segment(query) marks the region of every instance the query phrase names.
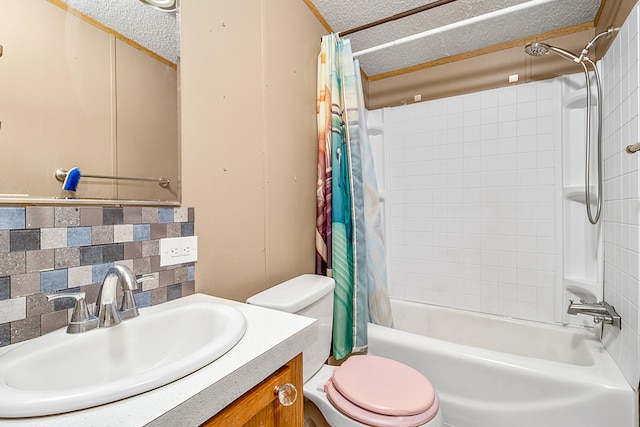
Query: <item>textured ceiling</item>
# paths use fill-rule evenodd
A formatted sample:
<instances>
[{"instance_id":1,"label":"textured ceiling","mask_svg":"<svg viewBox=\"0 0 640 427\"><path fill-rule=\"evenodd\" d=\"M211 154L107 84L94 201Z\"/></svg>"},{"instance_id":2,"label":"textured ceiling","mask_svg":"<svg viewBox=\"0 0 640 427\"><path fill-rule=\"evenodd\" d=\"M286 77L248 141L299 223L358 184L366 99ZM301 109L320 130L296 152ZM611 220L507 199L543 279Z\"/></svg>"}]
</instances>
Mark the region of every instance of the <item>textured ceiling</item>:
<instances>
[{"instance_id":1,"label":"textured ceiling","mask_svg":"<svg viewBox=\"0 0 640 427\"><path fill-rule=\"evenodd\" d=\"M459 54L493 46L580 24L593 22L600 6L601 0L457 0L417 14L345 36L351 40L352 49L356 53L379 45L431 30L433 33L423 38L362 55L357 55L363 70L370 76L387 73ZM335 32L341 32L403 12L433 2L422 0L309 0ZM434 30L467 19L477 19L460 27L443 31ZM487 19L477 18L487 14L495 15Z\"/></svg>"},{"instance_id":2,"label":"textured ceiling","mask_svg":"<svg viewBox=\"0 0 640 427\"><path fill-rule=\"evenodd\" d=\"M177 64L179 54L178 25L176 14L164 12L144 4L137 0L61 0L66 4L130 39L169 61Z\"/></svg>"}]
</instances>

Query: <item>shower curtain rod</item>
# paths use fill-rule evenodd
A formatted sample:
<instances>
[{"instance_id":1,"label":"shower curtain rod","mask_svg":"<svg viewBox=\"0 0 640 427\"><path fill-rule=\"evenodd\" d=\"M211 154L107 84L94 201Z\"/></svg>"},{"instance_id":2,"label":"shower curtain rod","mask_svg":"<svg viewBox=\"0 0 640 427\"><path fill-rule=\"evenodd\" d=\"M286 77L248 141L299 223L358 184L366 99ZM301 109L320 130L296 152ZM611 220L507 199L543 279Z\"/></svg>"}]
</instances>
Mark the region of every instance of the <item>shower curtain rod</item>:
<instances>
[{"instance_id":1,"label":"shower curtain rod","mask_svg":"<svg viewBox=\"0 0 640 427\"><path fill-rule=\"evenodd\" d=\"M458 0L438 0L412 9L366 24L344 31L337 33L341 37L380 25L400 19L435 8L446 4L451 3Z\"/></svg>"},{"instance_id":2,"label":"shower curtain rod","mask_svg":"<svg viewBox=\"0 0 640 427\"><path fill-rule=\"evenodd\" d=\"M352 53L354 58L388 48L424 38L438 33L476 23L510 13L515 12L548 3L555 0L530 0L530 1L505 8L467 19L442 26L413 35L402 38L376 46Z\"/></svg>"}]
</instances>

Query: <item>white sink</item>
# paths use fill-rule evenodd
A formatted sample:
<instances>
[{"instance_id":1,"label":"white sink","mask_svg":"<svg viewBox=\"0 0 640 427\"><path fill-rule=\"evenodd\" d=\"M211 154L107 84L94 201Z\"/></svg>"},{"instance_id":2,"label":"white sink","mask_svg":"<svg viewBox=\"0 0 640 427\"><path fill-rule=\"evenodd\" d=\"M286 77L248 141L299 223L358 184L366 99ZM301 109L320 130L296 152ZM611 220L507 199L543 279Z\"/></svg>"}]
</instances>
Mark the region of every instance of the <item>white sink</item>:
<instances>
[{"instance_id":1,"label":"white sink","mask_svg":"<svg viewBox=\"0 0 640 427\"><path fill-rule=\"evenodd\" d=\"M79 334L67 334L64 328L27 342L0 356L0 417L23 417L48 415L82 409L129 397L162 386L187 375L214 361L235 346L246 330L246 322L242 313L233 307L215 303L176 301L140 309L140 316L110 328L101 328Z\"/></svg>"}]
</instances>

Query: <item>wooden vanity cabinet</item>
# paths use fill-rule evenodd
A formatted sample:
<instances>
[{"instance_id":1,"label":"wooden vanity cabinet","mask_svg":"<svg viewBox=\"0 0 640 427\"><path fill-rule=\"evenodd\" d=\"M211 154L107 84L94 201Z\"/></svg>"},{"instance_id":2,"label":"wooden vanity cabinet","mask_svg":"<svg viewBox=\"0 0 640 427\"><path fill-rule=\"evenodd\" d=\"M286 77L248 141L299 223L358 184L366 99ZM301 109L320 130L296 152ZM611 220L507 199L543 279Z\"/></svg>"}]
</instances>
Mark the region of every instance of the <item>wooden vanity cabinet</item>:
<instances>
[{"instance_id":1,"label":"wooden vanity cabinet","mask_svg":"<svg viewBox=\"0 0 640 427\"><path fill-rule=\"evenodd\" d=\"M260 383L203 424L204 427L237 427L241 426L254 427L294 427L303 425L303 399L302 362L302 354L299 354ZM277 394L277 387L287 384L293 384L296 388L298 393L296 401L290 406L284 406L279 402Z\"/></svg>"}]
</instances>

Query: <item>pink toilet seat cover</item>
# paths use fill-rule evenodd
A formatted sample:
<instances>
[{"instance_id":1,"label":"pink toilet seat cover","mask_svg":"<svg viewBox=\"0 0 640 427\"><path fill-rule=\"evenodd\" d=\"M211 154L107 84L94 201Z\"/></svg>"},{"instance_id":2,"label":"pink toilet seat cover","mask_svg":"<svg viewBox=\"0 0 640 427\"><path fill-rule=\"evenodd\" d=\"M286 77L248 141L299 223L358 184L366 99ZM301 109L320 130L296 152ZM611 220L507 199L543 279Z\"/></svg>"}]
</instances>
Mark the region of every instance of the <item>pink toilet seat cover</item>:
<instances>
[{"instance_id":1,"label":"pink toilet seat cover","mask_svg":"<svg viewBox=\"0 0 640 427\"><path fill-rule=\"evenodd\" d=\"M429 380L418 371L402 363L382 357L366 355L352 356L334 371L331 381L336 390L347 399L359 407L380 414L390 416L410 416L424 413L434 406L436 394Z\"/></svg>"},{"instance_id":2,"label":"pink toilet seat cover","mask_svg":"<svg viewBox=\"0 0 640 427\"><path fill-rule=\"evenodd\" d=\"M353 403L336 389L334 382L332 377L326 384L324 388L328 399L336 408L351 418L365 424L377 427L413 427L425 424L430 421L437 415L439 408L439 401L437 394L433 393L434 398L432 404L426 411L417 414L400 416L394 415L385 415L367 410Z\"/></svg>"}]
</instances>

